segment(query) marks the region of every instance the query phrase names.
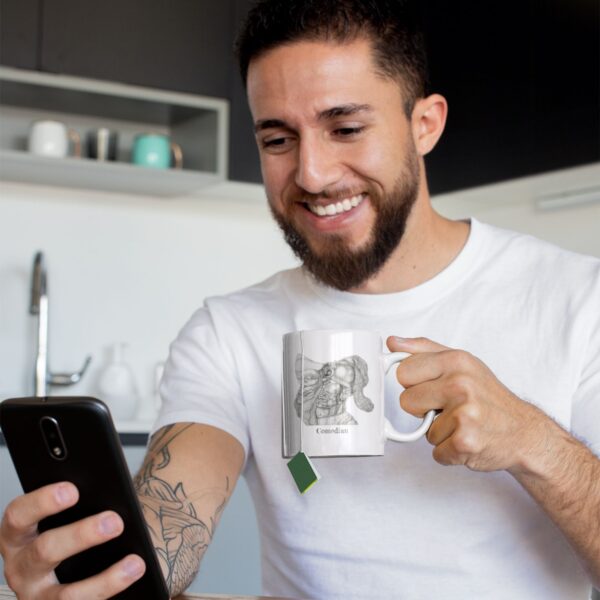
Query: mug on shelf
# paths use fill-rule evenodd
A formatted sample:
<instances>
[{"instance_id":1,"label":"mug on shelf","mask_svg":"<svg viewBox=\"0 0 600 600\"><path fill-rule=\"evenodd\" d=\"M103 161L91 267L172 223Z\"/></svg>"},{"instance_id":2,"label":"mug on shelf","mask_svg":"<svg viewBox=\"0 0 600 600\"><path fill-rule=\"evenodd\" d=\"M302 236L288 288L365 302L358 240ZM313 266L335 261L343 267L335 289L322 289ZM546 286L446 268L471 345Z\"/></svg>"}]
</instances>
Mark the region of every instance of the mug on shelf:
<instances>
[{"instance_id":1,"label":"mug on shelf","mask_svg":"<svg viewBox=\"0 0 600 600\"><path fill-rule=\"evenodd\" d=\"M183 155L181 147L176 143L171 141L168 135L148 133L135 136L132 152L132 162L137 165L146 167L166 169L172 167L180 170L183 166Z\"/></svg>"},{"instance_id":2,"label":"mug on shelf","mask_svg":"<svg viewBox=\"0 0 600 600\"><path fill-rule=\"evenodd\" d=\"M81 139L78 132L59 121L51 120L40 120L32 123L30 129L28 141L28 151L36 155L50 157L63 158L69 156L69 145L70 141L72 145L72 155L76 157L81 157Z\"/></svg>"},{"instance_id":3,"label":"mug on shelf","mask_svg":"<svg viewBox=\"0 0 600 600\"><path fill-rule=\"evenodd\" d=\"M112 131L105 127L101 127L88 132L87 137L87 156L98 161L115 161L117 157L117 146L118 134L114 131Z\"/></svg>"}]
</instances>

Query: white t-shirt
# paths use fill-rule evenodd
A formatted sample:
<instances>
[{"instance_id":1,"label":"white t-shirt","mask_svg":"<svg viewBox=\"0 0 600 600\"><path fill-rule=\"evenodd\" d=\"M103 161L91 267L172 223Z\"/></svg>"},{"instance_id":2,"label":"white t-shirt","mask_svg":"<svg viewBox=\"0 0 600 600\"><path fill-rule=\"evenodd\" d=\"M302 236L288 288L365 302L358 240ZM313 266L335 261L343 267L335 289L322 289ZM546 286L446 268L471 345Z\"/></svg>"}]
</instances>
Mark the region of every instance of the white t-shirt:
<instances>
[{"instance_id":1,"label":"white t-shirt","mask_svg":"<svg viewBox=\"0 0 600 600\"><path fill-rule=\"evenodd\" d=\"M405 444L387 441L383 457L313 459L322 478L306 495L299 495L282 456L281 392L282 334L293 330L350 328L376 330L383 336L426 337L450 347L464 349L484 361L504 384L520 397L537 405L600 454L600 260L571 253L534 238L496 228L473 221L467 244L453 262L434 278L405 292L377 295L354 294L323 287L301 268L281 272L258 285L226 296L211 298L194 314L172 345L161 389L164 402L155 429L174 422L199 422L219 427L236 437L247 451L244 473L255 503L261 538L264 594L324 599L384 598L421 599L441 596L445 599L588 600L591 586L566 540L521 486L506 472L483 473L436 464L427 439ZM391 373L386 382L386 415L398 430L410 431L419 421L399 410L400 387Z\"/></svg>"}]
</instances>

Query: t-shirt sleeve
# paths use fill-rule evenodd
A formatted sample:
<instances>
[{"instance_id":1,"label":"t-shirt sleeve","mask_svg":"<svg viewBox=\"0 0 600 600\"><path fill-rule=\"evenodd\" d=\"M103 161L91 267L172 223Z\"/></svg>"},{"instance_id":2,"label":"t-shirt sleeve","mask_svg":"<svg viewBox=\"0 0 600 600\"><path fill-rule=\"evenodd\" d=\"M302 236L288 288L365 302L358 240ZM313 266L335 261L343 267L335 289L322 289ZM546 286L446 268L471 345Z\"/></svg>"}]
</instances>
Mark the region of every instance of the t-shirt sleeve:
<instances>
[{"instance_id":1,"label":"t-shirt sleeve","mask_svg":"<svg viewBox=\"0 0 600 600\"><path fill-rule=\"evenodd\" d=\"M209 309L205 306L197 311L186 324L170 347L169 357L166 363L160 389L162 404L158 417L153 427L153 432L166 425L181 422L192 422L210 425L226 431L240 441L248 457L249 441L247 415L233 356L225 344L220 339Z\"/></svg>"},{"instance_id":2,"label":"t-shirt sleeve","mask_svg":"<svg viewBox=\"0 0 600 600\"><path fill-rule=\"evenodd\" d=\"M600 293L594 295L597 300L592 311L593 315L587 319L587 328L590 333L585 353L585 359L579 383L573 399L572 426L572 433L588 445L596 455L600 457Z\"/></svg>"}]
</instances>

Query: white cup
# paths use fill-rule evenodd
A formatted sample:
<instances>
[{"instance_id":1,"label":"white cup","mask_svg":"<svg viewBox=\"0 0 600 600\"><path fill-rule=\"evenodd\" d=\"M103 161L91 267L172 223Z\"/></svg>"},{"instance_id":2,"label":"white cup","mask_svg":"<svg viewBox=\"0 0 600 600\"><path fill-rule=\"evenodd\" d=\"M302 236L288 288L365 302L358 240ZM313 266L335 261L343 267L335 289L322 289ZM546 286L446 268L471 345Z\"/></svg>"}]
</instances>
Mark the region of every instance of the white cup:
<instances>
[{"instance_id":1,"label":"white cup","mask_svg":"<svg viewBox=\"0 0 600 600\"><path fill-rule=\"evenodd\" d=\"M28 144L28 151L36 155L50 157L63 158L69 155L69 142L73 143L73 155L81 157L81 141L78 133L61 122L52 120L42 120L33 122L30 129Z\"/></svg>"},{"instance_id":2,"label":"white cup","mask_svg":"<svg viewBox=\"0 0 600 600\"><path fill-rule=\"evenodd\" d=\"M403 352L383 352L383 342L378 333L372 331L352 330L312 330L286 333L283 337L282 405L283 413L283 457L293 457L301 450L311 457L335 456L364 456L383 455L386 439L403 442L416 441L426 433L434 419L435 410L429 411L418 428L414 432L403 433L396 431L384 415L384 378L390 367L411 355Z\"/></svg>"}]
</instances>

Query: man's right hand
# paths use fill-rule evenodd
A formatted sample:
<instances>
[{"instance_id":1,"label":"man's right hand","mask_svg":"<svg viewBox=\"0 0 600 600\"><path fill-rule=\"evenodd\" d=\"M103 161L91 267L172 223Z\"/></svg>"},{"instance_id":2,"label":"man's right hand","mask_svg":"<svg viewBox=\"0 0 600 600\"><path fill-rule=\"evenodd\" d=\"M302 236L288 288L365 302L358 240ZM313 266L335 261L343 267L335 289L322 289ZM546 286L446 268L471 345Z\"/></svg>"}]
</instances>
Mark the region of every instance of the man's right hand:
<instances>
[{"instance_id":1,"label":"man's right hand","mask_svg":"<svg viewBox=\"0 0 600 600\"><path fill-rule=\"evenodd\" d=\"M38 522L46 517L55 514L76 504L79 497L77 489L73 484L65 482L46 486L17 498L7 506L0 525L0 553L3 557L5 576L8 584L20 600L73 600L77 599L98 600L109 598L125 589L145 573L145 564L138 555L129 555L101 573L81 581L69 584L60 584L53 571L63 560L84 550L103 543L120 535L124 526L120 517L110 510L62 527L38 533Z\"/></svg>"}]
</instances>

